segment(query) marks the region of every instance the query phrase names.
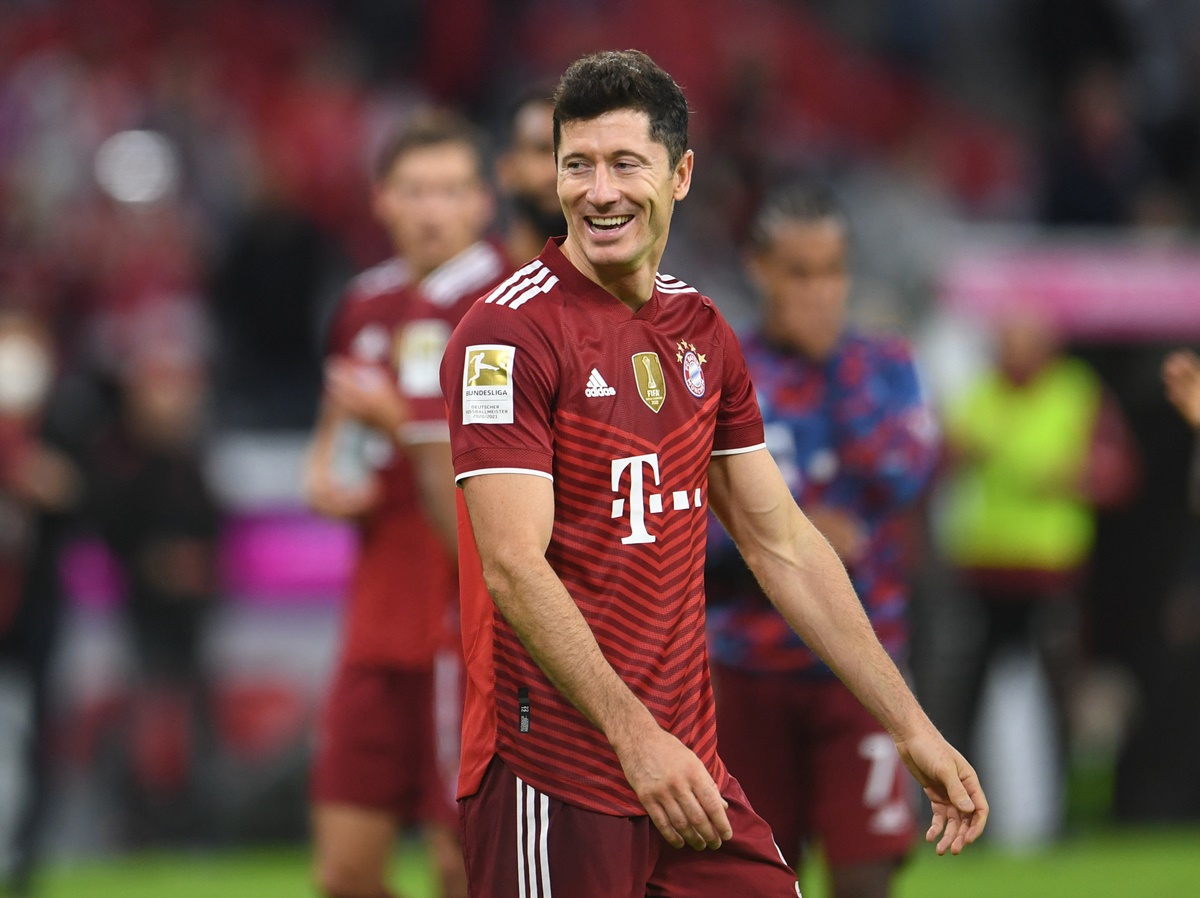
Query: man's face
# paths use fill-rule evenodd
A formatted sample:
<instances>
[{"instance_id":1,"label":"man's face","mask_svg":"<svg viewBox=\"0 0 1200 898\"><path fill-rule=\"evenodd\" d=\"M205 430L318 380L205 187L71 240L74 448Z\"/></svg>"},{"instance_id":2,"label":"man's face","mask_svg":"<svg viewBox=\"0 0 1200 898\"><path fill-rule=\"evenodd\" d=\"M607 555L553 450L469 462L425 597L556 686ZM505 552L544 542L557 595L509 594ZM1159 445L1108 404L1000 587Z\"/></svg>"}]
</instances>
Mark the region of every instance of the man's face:
<instances>
[{"instance_id":1,"label":"man's face","mask_svg":"<svg viewBox=\"0 0 1200 898\"><path fill-rule=\"evenodd\" d=\"M849 290L846 236L843 225L832 218L813 222L787 220L778 222L771 229L769 246L754 253L749 269L764 300L765 328L770 338L816 361L826 359L835 348L844 327L846 302Z\"/></svg>"},{"instance_id":2,"label":"man's face","mask_svg":"<svg viewBox=\"0 0 1200 898\"><path fill-rule=\"evenodd\" d=\"M553 106L547 102L529 102L521 108L515 120L511 146L501 159L498 173L505 193L526 198L533 202L540 213L551 216L561 213L557 190L557 173L554 158L553 135Z\"/></svg>"},{"instance_id":3,"label":"man's face","mask_svg":"<svg viewBox=\"0 0 1200 898\"><path fill-rule=\"evenodd\" d=\"M563 123L558 150L558 195L568 222L568 235L564 250L571 259L600 274L601 283L609 276L630 273L647 264L657 267L666 243L674 202L686 196L690 186L693 158L690 149L675 167L670 164L665 146L650 137L649 115L641 111L617 110L592 119Z\"/></svg>"},{"instance_id":4,"label":"man's face","mask_svg":"<svg viewBox=\"0 0 1200 898\"><path fill-rule=\"evenodd\" d=\"M409 150L397 160L376 190L375 209L400 255L407 259L419 275L427 274L472 245L484 234L492 215L492 198L480 175L476 154L470 147L454 142Z\"/></svg>"}]
</instances>

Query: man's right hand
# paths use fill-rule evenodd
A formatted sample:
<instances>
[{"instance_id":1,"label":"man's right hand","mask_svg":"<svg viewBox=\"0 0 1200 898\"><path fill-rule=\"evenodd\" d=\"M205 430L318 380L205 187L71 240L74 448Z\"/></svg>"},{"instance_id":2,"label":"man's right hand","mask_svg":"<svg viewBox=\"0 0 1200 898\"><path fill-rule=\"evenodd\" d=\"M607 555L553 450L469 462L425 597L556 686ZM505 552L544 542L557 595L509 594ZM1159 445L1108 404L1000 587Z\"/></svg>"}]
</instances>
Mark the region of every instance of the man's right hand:
<instances>
[{"instance_id":1,"label":"man's right hand","mask_svg":"<svg viewBox=\"0 0 1200 898\"><path fill-rule=\"evenodd\" d=\"M390 376L380 367L345 358L335 358L326 363L325 394L340 412L394 438L399 438L399 432L409 419L408 403Z\"/></svg>"},{"instance_id":2,"label":"man's right hand","mask_svg":"<svg viewBox=\"0 0 1200 898\"><path fill-rule=\"evenodd\" d=\"M728 804L721 795L716 784L699 758L677 738L653 722L625 741L615 741L614 746L626 777L656 827L668 843L677 848L687 845L696 850L716 849L733 835L726 811Z\"/></svg>"},{"instance_id":3,"label":"man's right hand","mask_svg":"<svg viewBox=\"0 0 1200 898\"><path fill-rule=\"evenodd\" d=\"M374 509L380 499L380 487L374 477L368 479L363 485L356 487L347 487L339 484L326 472L309 470L305 482L305 494L311 508L319 514L331 518L351 521L361 519Z\"/></svg>"},{"instance_id":4,"label":"man's right hand","mask_svg":"<svg viewBox=\"0 0 1200 898\"><path fill-rule=\"evenodd\" d=\"M1180 414L1192 428L1200 430L1200 358L1195 353L1185 350L1179 350L1170 354L1163 364L1162 374L1168 397Z\"/></svg>"}]
</instances>

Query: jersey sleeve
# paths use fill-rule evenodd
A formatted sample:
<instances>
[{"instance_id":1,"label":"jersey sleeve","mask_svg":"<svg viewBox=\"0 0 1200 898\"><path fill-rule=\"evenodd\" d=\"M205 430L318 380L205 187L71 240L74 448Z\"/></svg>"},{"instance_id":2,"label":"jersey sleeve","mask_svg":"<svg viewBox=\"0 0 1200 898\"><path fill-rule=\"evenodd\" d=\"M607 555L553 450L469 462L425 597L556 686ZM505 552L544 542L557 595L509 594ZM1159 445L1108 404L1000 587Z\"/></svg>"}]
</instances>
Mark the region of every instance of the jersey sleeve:
<instances>
[{"instance_id":1,"label":"jersey sleeve","mask_svg":"<svg viewBox=\"0 0 1200 898\"><path fill-rule=\"evenodd\" d=\"M484 473L525 472L553 479L553 415L559 378L559 362L551 340L529 315L504 307L477 303L456 328L441 363L441 383L446 400L456 481Z\"/></svg>"},{"instance_id":2,"label":"jersey sleeve","mask_svg":"<svg viewBox=\"0 0 1200 898\"><path fill-rule=\"evenodd\" d=\"M713 444L713 455L735 454L765 447L764 426L746 361L738 339L723 317L716 313L723 354L721 397L718 409Z\"/></svg>"}]
</instances>

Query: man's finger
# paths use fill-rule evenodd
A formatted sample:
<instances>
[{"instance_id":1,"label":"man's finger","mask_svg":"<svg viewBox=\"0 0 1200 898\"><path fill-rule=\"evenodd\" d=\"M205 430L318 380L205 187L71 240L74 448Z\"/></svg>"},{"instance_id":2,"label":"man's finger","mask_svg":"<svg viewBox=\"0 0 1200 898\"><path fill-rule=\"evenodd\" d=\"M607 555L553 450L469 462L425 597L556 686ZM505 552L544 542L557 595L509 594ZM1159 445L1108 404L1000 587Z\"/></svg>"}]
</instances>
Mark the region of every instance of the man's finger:
<instances>
[{"instance_id":1,"label":"man's finger","mask_svg":"<svg viewBox=\"0 0 1200 898\"><path fill-rule=\"evenodd\" d=\"M944 855L952 845L959 831L961 824L961 819L957 810L953 807L951 807L946 818L946 824L941 839L936 848L937 855Z\"/></svg>"},{"instance_id":2,"label":"man's finger","mask_svg":"<svg viewBox=\"0 0 1200 898\"><path fill-rule=\"evenodd\" d=\"M685 840L672 823L665 810L660 806L648 806L647 811L652 821L662 836L672 847L679 848L684 846Z\"/></svg>"},{"instance_id":3,"label":"man's finger","mask_svg":"<svg viewBox=\"0 0 1200 898\"><path fill-rule=\"evenodd\" d=\"M970 775L963 780L974 805L974 810L969 819L968 824L967 842L972 843L983 831L989 815L989 807L985 795L973 770Z\"/></svg>"},{"instance_id":4,"label":"man's finger","mask_svg":"<svg viewBox=\"0 0 1200 898\"><path fill-rule=\"evenodd\" d=\"M932 817L930 825L925 835L926 841L932 843L936 841L945 828L946 820L945 814L935 807Z\"/></svg>"},{"instance_id":5,"label":"man's finger","mask_svg":"<svg viewBox=\"0 0 1200 898\"><path fill-rule=\"evenodd\" d=\"M679 803L689 822L691 830L697 834L699 845L693 843L691 839L688 840L691 847L700 849L721 847L721 839L714 826L714 821L710 820L707 812L694 794L686 794L679 797Z\"/></svg>"},{"instance_id":6,"label":"man's finger","mask_svg":"<svg viewBox=\"0 0 1200 898\"><path fill-rule=\"evenodd\" d=\"M726 841L732 838L733 832L727 813L728 803L721 795L713 782L710 787L698 790L696 796L706 818L711 823L716 837L721 841ZM719 847L719 842L716 846L710 843L710 847Z\"/></svg>"},{"instance_id":7,"label":"man's finger","mask_svg":"<svg viewBox=\"0 0 1200 898\"><path fill-rule=\"evenodd\" d=\"M967 789L964 785L958 771L954 770L947 773L943 778L943 784L950 803L960 814L967 815L975 812L975 804ZM974 777L974 771L969 771L967 775Z\"/></svg>"},{"instance_id":8,"label":"man's finger","mask_svg":"<svg viewBox=\"0 0 1200 898\"><path fill-rule=\"evenodd\" d=\"M693 823L688 813L678 800L673 797L663 802L669 821L676 832L680 834L686 844L693 849L702 850L706 847L706 841Z\"/></svg>"}]
</instances>

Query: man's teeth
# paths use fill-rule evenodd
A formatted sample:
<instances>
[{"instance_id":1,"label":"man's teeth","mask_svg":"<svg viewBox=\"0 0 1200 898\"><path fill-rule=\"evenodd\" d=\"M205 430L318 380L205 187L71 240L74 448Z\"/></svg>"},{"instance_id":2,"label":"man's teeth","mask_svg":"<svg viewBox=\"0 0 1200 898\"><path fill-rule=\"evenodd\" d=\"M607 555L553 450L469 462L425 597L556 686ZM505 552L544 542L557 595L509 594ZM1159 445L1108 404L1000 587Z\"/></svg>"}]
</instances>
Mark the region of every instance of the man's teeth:
<instances>
[{"instance_id":1,"label":"man's teeth","mask_svg":"<svg viewBox=\"0 0 1200 898\"><path fill-rule=\"evenodd\" d=\"M601 218L597 217L589 220L594 227L603 228L614 228L619 226L632 219L632 216L616 216L612 217Z\"/></svg>"}]
</instances>

